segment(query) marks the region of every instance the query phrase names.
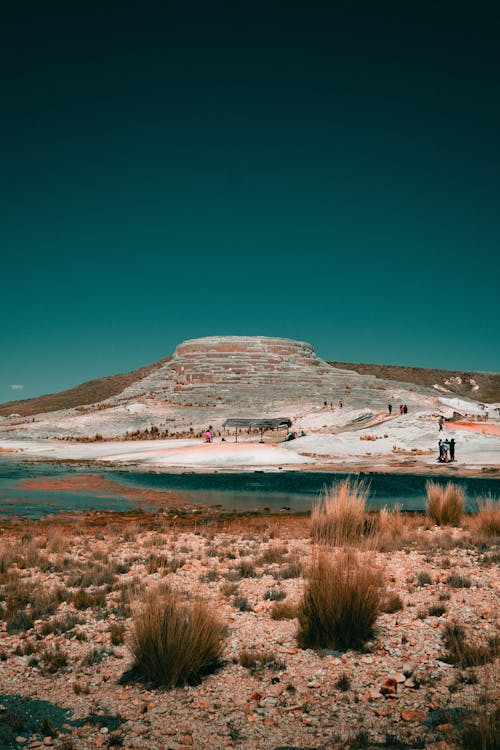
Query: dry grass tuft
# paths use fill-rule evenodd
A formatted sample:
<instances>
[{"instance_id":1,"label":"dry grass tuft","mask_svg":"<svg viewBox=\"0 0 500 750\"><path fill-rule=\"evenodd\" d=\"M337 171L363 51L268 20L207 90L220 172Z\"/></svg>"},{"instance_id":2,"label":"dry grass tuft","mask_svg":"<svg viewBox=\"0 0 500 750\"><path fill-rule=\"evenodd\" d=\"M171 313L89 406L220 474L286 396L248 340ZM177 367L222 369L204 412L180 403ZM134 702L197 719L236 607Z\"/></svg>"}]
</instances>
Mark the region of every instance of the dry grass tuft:
<instances>
[{"instance_id":1,"label":"dry grass tuft","mask_svg":"<svg viewBox=\"0 0 500 750\"><path fill-rule=\"evenodd\" d=\"M336 649L359 648L372 637L375 622L383 606L384 586L381 571L374 567L372 557L361 557L353 550L344 551L333 557L324 552L317 554L313 562L298 613L299 627L297 637L300 648L332 648Z\"/></svg>"},{"instance_id":2,"label":"dry grass tuft","mask_svg":"<svg viewBox=\"0 0 500 750\"><path fill-rule=\"evenodd\" d=\"M284 601L279 601L274 603L271 609L271 619L276 620L282 620L295 619L298 615L298 608L296 604L286 600Z\"/></svg>"},{"instance_id":3,"label":"dry grass tuft","mask_svg":"<svg viewBox=\"0 0 500 750\"><path fill-rule=\"evenodd\" d=\"M147 596L144 606L136 610L133 619L131 646L136 668L147 681L169 687L194 683L217 666L221 656L226 628L219 618L201 601L188 602L182 601L178 595L171 591L163 592L155 590Z\"/></svg>"},{"instance_id":4,"label":"dry grass tuft","mask_svg":"<svg viewBox=\"0 0 500 750\"><path fill-rule=\"evenodd\" d=\"M400 549L404 546L408 530L404 517L398 504L397 505L391 510L386 507L382 508L378 514L378 520L376 534L375 545L378 550L382 552L387 552Z\"/></svg>"},{"instance_id":5,"label":"dry grass tuft","mask_svg":"<svg viewBox=\"0 0 500 750\"><path fill-rule=\"evenodd\" d=\"M462 625L455 623L445 627L443 633L443 639L447 652L446 656L448 661L453 664L465 669L467 668L481 666L490 662L497 658L500 652L500 643L499 639L494 637L487 643L479 644L472 642L468 636L466 637L465 629Z\"/></svg>"},{"instance_id":6,"label":"dry grass tuft","mask_svg":"<svg viewBox=\"0 0 500 750\"><path fill-rule=\"evenodd\" d=\"M369 490L368 486L363 482L347 480L334 483L329 489L325 488L313 505L311 516L311 537L318 544L334 546L342 546L358 542L362 538L365 527L365 508Z\"/></svg>"},{"instance_id":7,"label":"dry grass tuft","mask_svg":"<svg viewBox=\"0 0 500 750\"><path fill-rule=\"evenodd\" d=\"M464 503L464 492L462 487L451 482L447 483L444 487L436 482L426 481L427 505L427 513L431 520L437 525L442 526L447 525L456 526L460 525L462 519Z\"/></svg>"},{"instance_id":8,"label":"dry grass tuft","mask_svg":"<svg viewBox=\"0 0 500 750\"><path fill-rule=\"evenodd\" d=\"M492 698L484 688L479 693L477 697L477 703L472 711L468 711L458 736L459 747L461 747L465 750L499 750L500 746L500 702L497 696L496 700Z\"/></svg>"},{"instance_id":9,"label":"dry grass tuft","mask_svg":"<svg viewBox=\"0 0 500 750\"><path fill-rule=\"evenodd\" d=\"M489 497L478 502L478 512L475 517L475 532L489 541L500 537L500 500Z\"/></svg>"}]
</instances>

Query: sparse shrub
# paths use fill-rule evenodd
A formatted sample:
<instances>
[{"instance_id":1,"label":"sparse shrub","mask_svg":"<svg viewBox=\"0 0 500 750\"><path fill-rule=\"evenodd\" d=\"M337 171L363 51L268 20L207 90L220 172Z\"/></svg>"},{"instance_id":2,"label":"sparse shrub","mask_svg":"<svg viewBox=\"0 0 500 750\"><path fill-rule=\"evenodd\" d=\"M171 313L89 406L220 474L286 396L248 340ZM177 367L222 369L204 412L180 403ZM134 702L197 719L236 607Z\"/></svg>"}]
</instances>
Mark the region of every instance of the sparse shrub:
<instances>
[{"instance_id":1,"label":"sparse shrub","mask_svg":"<svg viewBox=\"0 0 500 750\"><path fill-rule=\"evenodd\" d=\"M241 559L236 569L236 573L237 572L241 578L252 578L257 576L256 571L254 566L252 562L245 559Z\"/></svg>"},{"instance_id":2,"label":"sparse shrub","mask_svg":"<svg viewBox=\"0 0 500 750\"><path fill-rule=\"evenodd\" d=\"M47 717L43 717L39 724L39 732L45 737L47 736L53 738L57 737L57 730L53 726L50 721Z\"/></svg>"},{"instance_id":3,"label":"sparse shrub","mask_svg":"<svg viewBox=\"0 0 500 750\"><path fill-rule=\"evenodd\" d=\"M56 618L43 622L40 628L40 634L45 636L51 633L60 634L71 632L74 628L74 627L82 622L81 618L72 613L65 613L62 617Z\"/></svg>"},{"instance_id":4,"label":"sparse shrub","mask_svg":"<svg viewBox=\"0 0 500 750\"><path fill-rule=\"evenodd\" d=\"M417 585L421 587L432 584L432 579L428 572L427 571L423 571L418 574L417 579Z\"/></svg>"},{"instance_id":5,"label":"sparse shrub","mask_svg":"<svg viewBox=\"0 0 500 750\"><path fill-rule=\"evenodd\" d=\"M447 584L454 588L471 588L471 580L469 577L456 573L452 573L444 580Z\"/></svg>"},{"instance_id":6,"label":"sparse shrub","mask_svg":"<svg viewBox=\"0 0 500 750\"><path fill-rule=\"evenodd\" d=\"M273 577L278 580L282 579L283 580L291 579L301 577L303 573L303 567L301 562L297 559L292 559L289 563L280 568L276 571L272 571Z\"/></svg>"},{"instance_id":7,"label":"sparse shrub","mask_svg":"<svg viewBox=\"0 0 500 750\"><path fill-rule=\"evenodd\" d=\"M381 572L373 566L372 560L360 558L354 550L341 552L334 558L323 552L318 554L313 562L298 613L299 624L298 643L301 648L331 648L336 649L359 648L373 635L373 628L377 617L381 609L384 593Z\"/></svg>"},{"instance_id":8,"label":"sparse shrub","mask_svg":"<svg viewBox=\"0 0 500 750\"><path fill-rule=\"evenodd\" d=\"M113 622L109 627L108 631L111 637L111 641L113 645L120 645L124 643L125 629L125 625L121 622Z\"/></svg>"},{"instance_id":9,"label":"sparse shrub","mask_svg":"<svg viewBox=\"0 0 500 750\"><path fill-rule=\"evenodd\" d=\"M436 605L431 605L428 610L428 615L430 616L439 617L446 613L446 608L444 605L440 604L434 604Z\"/></svg>"},{"instance_id":10,"label":"sparse shrub","mask_svg":"<svg viewBox=\"0 0 500 750\"><path fill-rule=\"evenodd\" d=\"M227 581L227 582L223 583L220 589L221 593L228 598L237 594L238 593L239 587L237 583Z\"/></svg>"},{"instance_id":11,"label":"sparse shrub","mask_svg":"<svg viewBox=\"0 0 500 750\"><path fill-rule=\"evenodd\" d=\"M9 634L13 634L27 631L33 627L33 619L31 614L23 609L15 611L6 618L6 629Z\"/></svg>"},{"instance_id":12,"label":"sparse shrub","mask_svg":"<svg viewBox=\"0 0 500 750\"><path fill-rule=\"evenodd\" d=\"M297 605L291 602L287 601L278 601L273 604L271 611L271 619L276 620L282 620L293 619L298 616L298 609Z\"/></svg>"},{"instance_id":13,"label":"sparse shrub","mask_svg":"<svg viewBox=\"0 0 500 750\"><path fill-rule=\"evenodd\" d=\"M100 663L111 655L111 654L103 648L93 648L82 658L81 663L82 665L87 667L95 665Z\"/></svg>"},{"instance_id":14,"label":"sparse shrub","mask_svg":"<svg viewBox=\"0 0 500 750\"><path fill-rule=\"evenodd\" d=\"M73 682L72 689L73 687L73 691L76 695L83 694L89 694L90 690L87 684L83 684L81 683L77 680L78 681Z\"/></svg>"},{"instance_id":15,"label":"sparse shrub","mask_svg":"<svg viewBox=\"0 0 500 750\"><path fill-rule=\"evenodd\" d=\"M351 681L347 673L344 672L335 683L335 687L341 691L346 693L350 689L351 685Z\"/></svg>"},{"instance_id":16,"label":"sparse shrub","mask_svg":"<svg viewBox=\"0 0 500 750\"><path fill-rule=\"evenodd\" d=\"M264 600L275 601L281 601L286 598L286 592L282 588L276 587L276 588L267 590L264 595Z\"/></svg>"},{"instance_id":17,"label":"sparse shrub","mask_svg":"<svg viewBox=\"0 0 500 750\"><path fill-rule=\"evenodd\" d=\"M377 520L376 531L374 538L374 543L377 549L382 552L386 552L401 549L404 543L406 526L400 507L397 504L393 509L383 508L379 511Z\"/></svg>"},{"instance_id":18,"label":"sparse shrub","mask_svg":"<svg viewBox=\"0 0 500 750\"><path fill-rule=\"evenodd\" d=\"M57 644L55 647L49 648L41 652L39 661L41 670L44 674L54 674L67 666L67 655Z\"/></svg>"},{"instance_id":19,"label":"sparse shrub","mask_svg":"<svg viewBox=\"0 0 500 750\"><path fill-rule=\"evenodd\" d=\"M479 644L472 642L469 636L466 637L465 628L461 625L456 623L451 625L446 625L443 632L443 639L447 652L446 657L449 662L465 669L471 667L481 666L491 661L499 655L499 642L497 638L493 638L486 644Z\"/></svg>"},{"instance_id":20,"label":"sparse shrub","mask_svg":"<svg viewBox=\"0 0 500 750\"><path fill-rule=\"evenodd\" d=\"M288 551L287 547L285 545L275 544L270 544L267 549L263 552L258 561L258 564L262 565L267 564L275 564L282 563L284 558Z\"/></svg>"},{"instance_id":21,"label":"sparse shrub","mask_svg":"<svg viewBox=\"0 0 500 750\"><path fill-rule=\"evenodd\" d=\"M311 536L314 541L322 545L341 546L358 542L362 537L365 526L365 507L369 489L365 483L347 479L340 482L333 483L329 489L325 488L314 503L311 514Z\"/></svg>"},{"instance_id":22,"label":"sparse shrub","mask_svg":"<svg viewBox=\"0 0 500 750\"><path fill-rule=\"evenodd\" d=\"M241 666L249 669L252 671L256 671L262 668L266 668L277 671L286 669L286 664L280 659L276 658L272 652L253 650L243 650L239 656L239 662Z\"/></svg>"},{"instance_id":23,"label":"sparse shrub","mask_svg":"<svg viewBox=\"0 0 500 750\"><path fill-rule=\"evenodd\" d=\"M106 603L106 594L102 589L91 593L82 588L77 591L72 595L71 600L76 609L80 610L91 609L98 609L104 607Z\"/></svg>"},{"instance_id":24,"label":"sparse shrub","mask_svg":"<svg viewBox=\"0 0 500 750\"><path fill-rule=\"evenodd\" d=\"M232 603L235 608L242 612L246 612L251 611L251 607L249 602L246 597L237 594L234 598Z\"/></svg>"},{"instance_id":25,"label":"sparse shrub","mask_svg":"<svg viewBox=\"0 0 500 750\"><path fill-rule=\"evenodd\" d=\"M462 723L458 736L459 746L466 750L499 750L500 746L500 704L498 700L492 700L483 688L478 696L476 705L472 711L468 711Z\"/></svg>"},{"instance_id":26,"label":"sparse shrub","mask_svg":"<svg viewBox=\"0 0 500 750\"><path fill-rule=\"evenodd\" d=\"M462 487L451 482L447 483L444 487L436 482L426 481L427 505L427 513L431 520L437 525L442 526L446 525L459 526L462 518L464 503L464 493Z\"/></svg>"},{"instance_id":27,"label":"sparse shrub","mask_svg":"<svg viewBox=\"0 0 500 750\"><path fill-rule=\"evenodd\" d=\"M133 620L131 647L136 667L145 679L169 687L194 682L217 666L221 655L226 628L219 618L201 601L184 602L173 592L162 593L155 591L149 594L143 607L136 610Z\"/></svg>"},{"instance_id":28,"label":"sparse shrub","mask_svg":"<svg viewBox=\"0 0 500 750\"><path fill-rule=\"evenodd\" d=\"M382 611L387 614L391 614L401 610L405 607L400 596L397 594L392 593L387 595L384 600L382 604Z\"/></svg>"}]
</instances>

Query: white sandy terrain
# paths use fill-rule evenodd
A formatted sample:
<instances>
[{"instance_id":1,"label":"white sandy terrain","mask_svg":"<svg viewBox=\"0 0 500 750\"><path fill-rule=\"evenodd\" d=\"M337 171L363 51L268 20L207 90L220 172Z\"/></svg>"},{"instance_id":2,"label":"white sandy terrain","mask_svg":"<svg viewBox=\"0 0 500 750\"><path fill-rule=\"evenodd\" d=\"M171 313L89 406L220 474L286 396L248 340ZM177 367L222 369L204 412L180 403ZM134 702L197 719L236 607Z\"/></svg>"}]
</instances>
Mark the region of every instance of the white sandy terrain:
<instances>
[{"instance_id":1,"label":"white sandy terrain","mask_svg":"<svg viewBox=\"0 0 500 750\"><path fill-rule=\"evenodd\" d=\"M214 469L247 469L255 467L274 469L281 466L326 465L330 463L343 464L352 467L361 463L372 468L387 467L388 462L402 460L417 462L424 466L436 465L439 438L454 438L456 442L456 462L452 465L455 470L465 469L500 468L500 422L489 420L487 427L494 434L482 434L479 430L487 428L485 423L470 424L468 430L452 422L446 423L442 432L438 430L438 412L424 411L402 415L375 414L366 410L350 410L345 408L336 412L329 410L310 411L297 419L294 429L305 429L308 435L289 442L258 442L258 437L251 439L241 437L237 444L230 438L207 445L199 439L183 439L128 441L107 441L91 443L74 443L57 440L0 440L0 451L18 451L25 457L51 459L95 461L111 464L138 464L145 468L164 470L171 468ZM325 427L330 414L336 423Z\"/></svg>"}]
</instances>

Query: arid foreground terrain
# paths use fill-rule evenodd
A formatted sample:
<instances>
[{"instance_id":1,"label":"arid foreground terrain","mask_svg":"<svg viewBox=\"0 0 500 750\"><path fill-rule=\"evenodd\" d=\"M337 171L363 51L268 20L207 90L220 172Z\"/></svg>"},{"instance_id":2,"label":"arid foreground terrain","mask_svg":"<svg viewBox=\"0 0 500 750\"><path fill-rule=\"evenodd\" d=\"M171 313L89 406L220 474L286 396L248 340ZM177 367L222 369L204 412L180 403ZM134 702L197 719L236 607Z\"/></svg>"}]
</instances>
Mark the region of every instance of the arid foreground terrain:
<instances>
[{"instance_id":1,"label":"arid foreground terrain","mask_svg":"<svg viewBox=\"0 0 500 750\"><path fill-rule=\"evenodd\" d=\"M267 516L213 518L200 511L126 515L101 514L35 522L4 521L0 538L0 748L53 746L64 750L106 747L183 750L202 748L337 748L378 747L407 748L498 747L494 735L498 709L495 699L498 669L499 508L492 503L482 513L461 518L459 526L438 526L428 517L385 512L365 518L361 529L343 528L341 546L352 551L344 553L316 518ZM173 638L176 655L156 650L162 600L181 608ZM158 664L188 650L188 670L179 677L180 686L164 688ZM329 647L306 648L307 642L321 641L321 628L328 630L333 618L338 625ZM336 611L321 624L330 591L340 592ZM215 647L208 669L194 667L200 651ZM367 589L376 597L366 602ZM354 636L355 649L346 645ZM198 618L189 618L197 606ZM216 631L202 630L211 623Z\"/></svg>"}]
</instances>

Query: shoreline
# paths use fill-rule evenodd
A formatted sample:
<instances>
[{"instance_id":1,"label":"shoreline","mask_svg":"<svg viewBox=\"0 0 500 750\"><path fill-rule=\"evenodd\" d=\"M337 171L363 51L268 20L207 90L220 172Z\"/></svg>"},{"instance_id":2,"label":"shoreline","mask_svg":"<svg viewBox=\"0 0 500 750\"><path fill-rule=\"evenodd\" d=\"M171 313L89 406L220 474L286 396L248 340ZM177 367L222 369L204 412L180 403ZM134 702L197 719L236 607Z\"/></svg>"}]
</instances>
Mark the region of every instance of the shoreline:
<instances>
[{"instance_id":1,"label":"shoreline","mask_svg":"<svg viewBox=\"0 0 500 750\"><path fill-rule=\"evenodd\" d=\"M446 476L450 477L500 479L500 466L484 466L477 468L467 465L463 466L457 462L450 464L435 464L419 462L415 459L404 461L375 460L370 462L352 460L348 462L341 458L335 460L303 464L290 463L277 466L261 465L206 466L194 465L163 465L147 464L140 461L113 461L96 458L69 458L29 455L17 450L12 450L4 453L0 448L0 458L12 459L27 463L59 465L103 471L154 474L251 474L259 473L312 472L338 474L405 474Z\"/></svg>"}]
</instances>

